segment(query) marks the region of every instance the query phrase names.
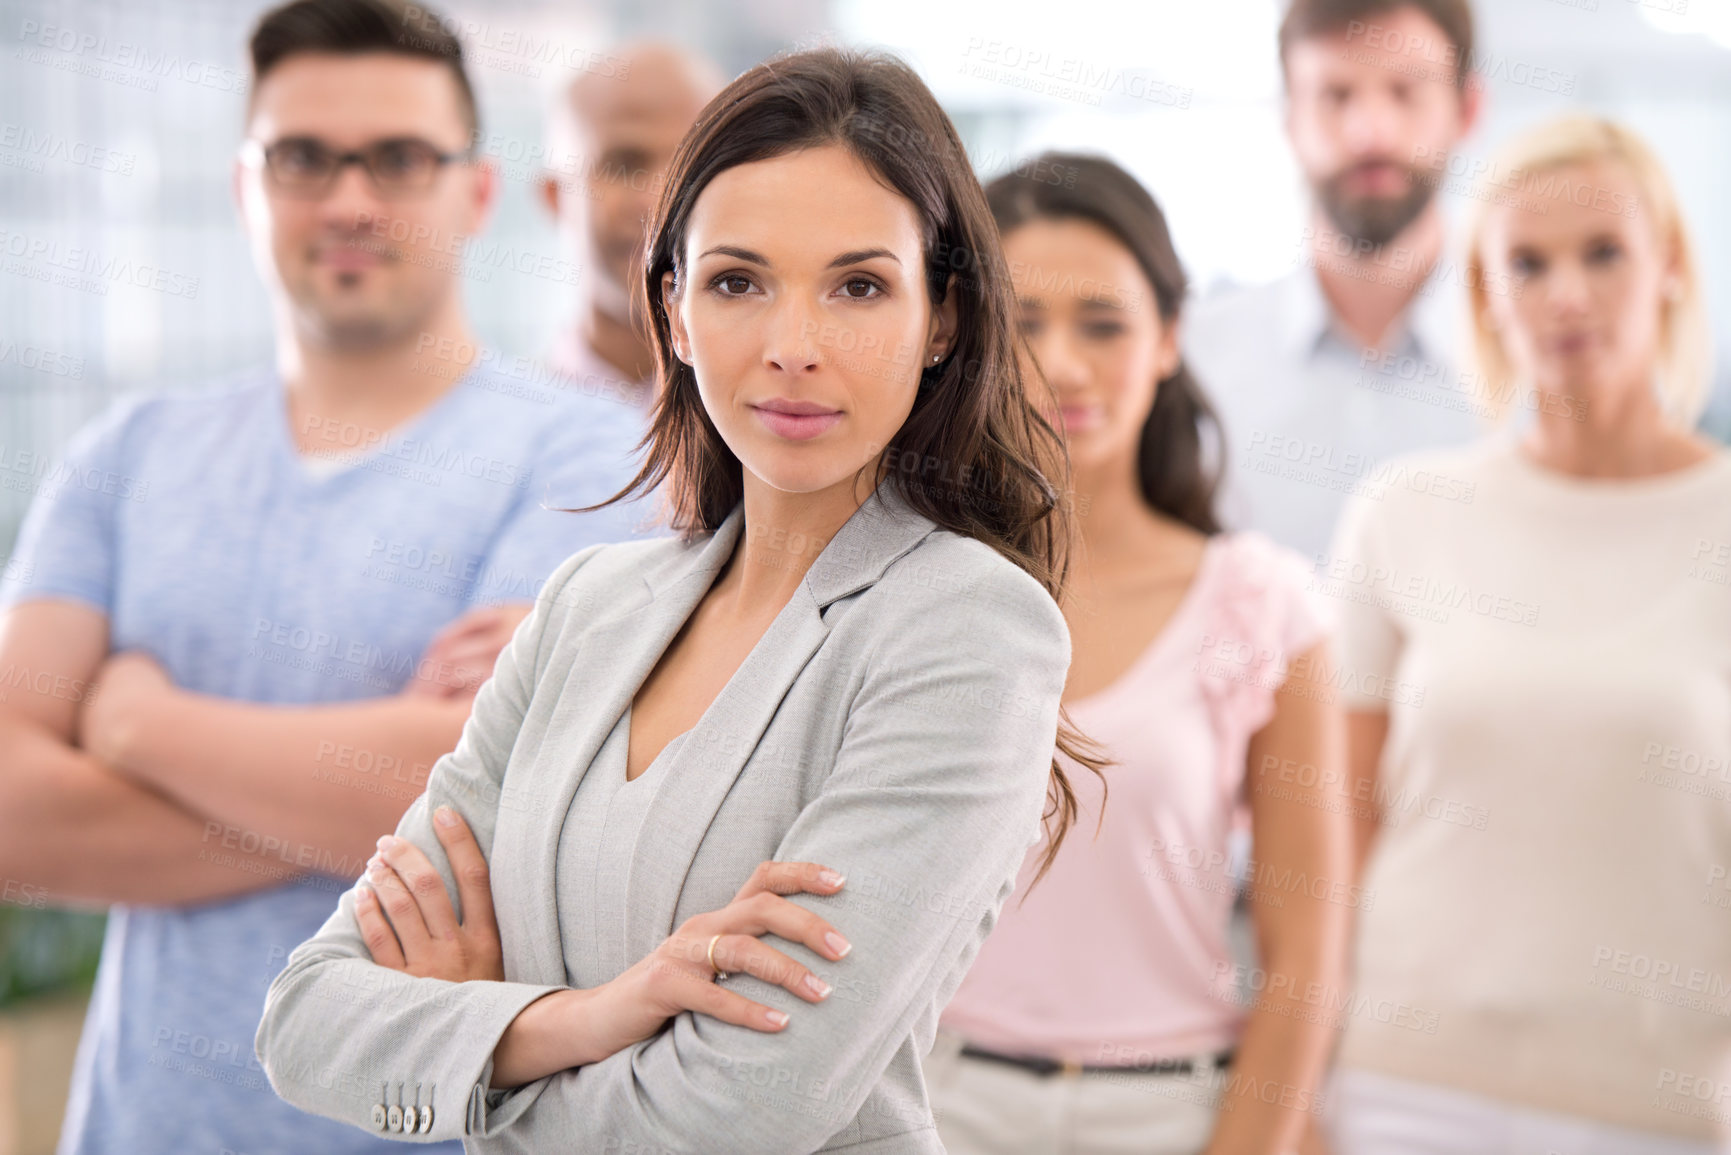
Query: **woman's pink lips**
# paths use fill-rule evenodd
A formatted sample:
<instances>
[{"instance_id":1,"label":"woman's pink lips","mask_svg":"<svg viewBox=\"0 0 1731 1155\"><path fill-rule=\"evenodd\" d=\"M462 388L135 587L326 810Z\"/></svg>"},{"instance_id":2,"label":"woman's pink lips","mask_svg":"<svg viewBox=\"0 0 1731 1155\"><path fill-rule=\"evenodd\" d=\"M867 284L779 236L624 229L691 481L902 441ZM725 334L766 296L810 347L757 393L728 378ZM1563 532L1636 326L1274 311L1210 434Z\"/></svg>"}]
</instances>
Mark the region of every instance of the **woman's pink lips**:
<instances>
[{"instance_id":1,"label":"woman's pink lips","mask_svg":"<svg viewBox=\"0 0 1731 1155\"><path fill-rule=\"evenodd\" d=\"M771 432L790 440L810 440L831 428L840 421L843 413L835 412L807 414L792 414L754 406L753 410Z\"/></svg>"},{"instance_id":2,"label":"woman's pink lips","mask_svg":"<svg viewBox=\"0 0 1731 1155\"><path fill-rule=\"evenodd\" d=\"M1054 414L1048 411L1048 422L1069 431L1085 430L1099 423L1102 415L1099 409L1093 406L1064 406Z\"/></svg>"}]
</instances>

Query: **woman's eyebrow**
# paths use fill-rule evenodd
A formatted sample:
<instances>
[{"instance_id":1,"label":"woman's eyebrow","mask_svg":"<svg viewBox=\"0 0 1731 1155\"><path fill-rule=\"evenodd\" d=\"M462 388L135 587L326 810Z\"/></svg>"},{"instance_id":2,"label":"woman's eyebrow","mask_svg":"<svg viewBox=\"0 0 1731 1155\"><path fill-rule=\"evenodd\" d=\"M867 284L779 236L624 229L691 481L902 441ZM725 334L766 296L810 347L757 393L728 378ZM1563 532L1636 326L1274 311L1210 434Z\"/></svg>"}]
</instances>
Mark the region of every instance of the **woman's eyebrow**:
<instances>
[{"instance_id":1,"label":"woman's eyebrow","mask_svg":"<svg viewBox=\"0 0 1731 1155\"><path fill-rule=\"evenodd\" d=\"M899 256L887 249L879 247L874 248L855 250L842 253L832 260L827 267L832 269L859 263L878 258L887 258L900 264Z\"/></svg>"},{"instance_id":2,"label":"woman's eyebrow","mask_svg":"<svg viewBox=\"0 0 1731 1155\"><path fill-rule=\"evenodd\" d=\"M895 253L887 249L879 247L845 252L835 257L826 267L834 269L878 258L887 258L900 264L900 259ZM757 252L738 246L724 244L711 247L700 255L699 259L713 255L721 255L771 268L772 262Z\"/></svg>"},{"instance_id":3,"label":"woman's eyebrow","mask_svg":"<svg viewBox=\"0 0 1731 1155\"><path fill-rule=\"evenodd\" d=\"M771 264L765 257L751 250L731 245L717 245L700 254L700 259L712 255L722 255L767 267Z\"/></svg>"}]
</instances>

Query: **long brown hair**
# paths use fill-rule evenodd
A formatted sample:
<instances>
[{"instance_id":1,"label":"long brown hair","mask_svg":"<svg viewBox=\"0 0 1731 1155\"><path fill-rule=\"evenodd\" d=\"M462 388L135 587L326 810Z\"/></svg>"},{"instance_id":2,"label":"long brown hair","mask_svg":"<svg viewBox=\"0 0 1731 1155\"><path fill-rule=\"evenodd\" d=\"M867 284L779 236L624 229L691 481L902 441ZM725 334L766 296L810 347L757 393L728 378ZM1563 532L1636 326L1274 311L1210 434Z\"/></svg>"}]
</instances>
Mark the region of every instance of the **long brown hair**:
<instances>
[{"instance_id":1,"label":"long brown hair","mask_svg":"<svg viewBox=\"0 0 1731 1155\"><path fill-rule=\"evenodd\" d=\"M1032 220L1081 219L1100 226L1130 252L1155 291L1155 307L1164 326L1177 323L1188 285L1162 211L1149 192L1126 171L1103 157L1048 151L991 182L985 192L1002 235ZM1142 497L1153 510L1211 536L1221 530L1215 506L1226 456L1219 419L1194 375L1181 358L1173 372L1158 382L1154 400L1140 434L1136 469ZM1061 183L1037 179L1041 173L1064 173Z\"/></svg>"},{"instance_id":2,"label":"long brown hair","mask_svg":"<svg viewBox=\"0 0 1731 1155\"><path fill-rule=\"evenodd\" d=\"M890 54L822 48L774 58L742 74L707 105L675 154L649 230L644 273L634 295L649 323L658 370L658 397L646 438L647 456L635 479L601 506L667 485L664 500L671 526L687 538L714 531L744 497L743 468L704 410L694 371L675 355L661 282L669 271L680 285L689 214L706 185L726 169L828 144L846 147L890 188L913 204L921 224L927 289L933 306L956 294L956 340L940 363L922 367L913 409L879 461L890 466L882 480L939 527L986 543L1061 599L1073 534L1065 445L1027 398L1015 351L1011 288L992 214L952 124L917 74ZM1073 788L1056 756L1047 797L1048 848L1039 874L1045 874L1078 810ZM1060 711L1057 749L1096 773L1106 762Z\"/></svg>"}]
</instances>

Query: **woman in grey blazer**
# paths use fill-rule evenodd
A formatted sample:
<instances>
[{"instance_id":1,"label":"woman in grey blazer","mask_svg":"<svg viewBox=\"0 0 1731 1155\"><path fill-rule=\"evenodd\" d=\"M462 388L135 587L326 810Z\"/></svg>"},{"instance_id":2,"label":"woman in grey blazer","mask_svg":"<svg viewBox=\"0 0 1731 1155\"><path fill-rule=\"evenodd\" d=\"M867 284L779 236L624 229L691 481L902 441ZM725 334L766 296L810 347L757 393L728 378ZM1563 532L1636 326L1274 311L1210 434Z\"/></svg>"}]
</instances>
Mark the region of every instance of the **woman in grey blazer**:
<instances>
[{"instance_id":1,"label":"woman in grey blazer","mask_svg":"<svg viewBox=\"0 0 1731 1155\"><path fill-rule=\"evenodd\" d=\"M1058 604L1069 537L1061 442L1031 404L1014 355L1011 296L989 211L953 128L917 76L889 57L821 50L773 60L743 75L710 104L679 151L652 226L642 294L660 355L661 391L642 472L618 499L659 485L680 537L585 549L555 572L479 695L470 721L368 873L272 983L256 1045L274 1088L299 1107L417 1142L464 1137L472 1151L941 1152L920 1073L938 1017L992 925L1045 814L1057 842L1073 815L1073 797L1053 747L1099 769L1059 711L1070 646Z\"/></svg>"}]
</instances>

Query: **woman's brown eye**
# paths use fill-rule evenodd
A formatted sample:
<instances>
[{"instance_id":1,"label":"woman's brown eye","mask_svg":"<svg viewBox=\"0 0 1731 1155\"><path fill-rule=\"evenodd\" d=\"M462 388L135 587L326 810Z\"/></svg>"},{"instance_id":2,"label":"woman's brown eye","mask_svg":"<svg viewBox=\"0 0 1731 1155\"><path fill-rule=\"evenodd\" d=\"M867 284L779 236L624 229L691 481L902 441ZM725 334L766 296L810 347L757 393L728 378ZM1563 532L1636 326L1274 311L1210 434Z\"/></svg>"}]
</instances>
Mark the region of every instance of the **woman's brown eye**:
<instances>
[{"instance_id":1,"label":"woman's brown eye","mask_svg":"<svg viewBox=\"0 0 1731 1155\"><path fill-rule=\"evenodd\" d=\"M875 283L860 279L848 281L845 287L848 296L858 299L868 299L874 294L878 287ZM853 291L856 289L863 290L858 292Z\"/></svg>"},{"instance_id":2,"label":"woman's brown eye","mask_svg":"<svg viewBox=\"0 0 1731 1155\"><path fill-rule=\"evenodd\" d=\"M750 285L746 278L739 276L729 276L721 279L720 283L729 295L741 295L749 289Z\"/></svg>"}]
</instances>

